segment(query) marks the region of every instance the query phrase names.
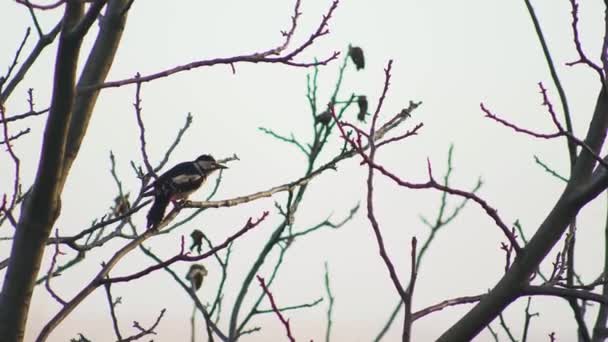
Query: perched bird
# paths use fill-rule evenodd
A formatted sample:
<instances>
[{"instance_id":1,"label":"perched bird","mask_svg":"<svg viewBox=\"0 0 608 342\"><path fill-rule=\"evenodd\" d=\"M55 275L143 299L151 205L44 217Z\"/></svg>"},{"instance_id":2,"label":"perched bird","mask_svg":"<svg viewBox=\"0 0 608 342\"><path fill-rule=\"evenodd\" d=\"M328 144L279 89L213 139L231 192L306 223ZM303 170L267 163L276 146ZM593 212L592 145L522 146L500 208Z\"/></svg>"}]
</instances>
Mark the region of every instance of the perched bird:
<instances>
[{"instance_id":1,"label":"perched bird","mask_svg":"<svg viewBox=\"0 0 608 342\"><path fill-rule=\"evenodd\" d=\"M363 50L359 47L357 47L349 46L349 55L355 65L357 70L359 70L364 69L365 65L365 62Z\"/></svg>"},{"instance_id":2,"label":"perched bird","mask_svg":"<svg viewBox=\"0 0 608 342\"><path fill-rule=\"evenodd\" d=\"M203 282L204 278L208 273L207 269L202 265L196 264L192 264L186 276L186 279L190 281L192 286L195 290L198 290L201 286Z\"/></svg>"},{"instance_id":3,"label":"perched bird","mask_svg":"<svg viewBox=\"0 0 608 342\"><path fill-rule=\"evenodd\" d=\"M147 224L148 228L154 227L162 221L167 205L178 200L185 200L188 196L199 188L210 174L217 170L228 168L221 164L217 163L213 157L209 155L202 155L193 161L179 163L156 179L151 185L152 189L144 193L143 196L154 196L154 202L147 215L148 222Z\"/></svg>"},{"instance_id":4,"label":"perched bird","mask_svg":"<svg viewBox=\"0 0 608 342\"><path fill-rule=\"evenodd\" d=\"M367 114L368 108L368 104L367 99L365 95L362 95L358 96L357 102L359 109L359 113L357 117L359 121L365 121L365 117Z\"/></svg>"},{"instance_id":5,"label":"perched bird","mask_svg":"<svg viewBox=\"0 0 608 342\"><path fill-rule=\"evenodd\" d=\"M197 251L199 255L201 253L203 240L204 235L201 230L195 229L194 229L190 235L192 240L192 244L189 248L191 252L194 248L197 248Z\"/></svg>"}]
</instances>

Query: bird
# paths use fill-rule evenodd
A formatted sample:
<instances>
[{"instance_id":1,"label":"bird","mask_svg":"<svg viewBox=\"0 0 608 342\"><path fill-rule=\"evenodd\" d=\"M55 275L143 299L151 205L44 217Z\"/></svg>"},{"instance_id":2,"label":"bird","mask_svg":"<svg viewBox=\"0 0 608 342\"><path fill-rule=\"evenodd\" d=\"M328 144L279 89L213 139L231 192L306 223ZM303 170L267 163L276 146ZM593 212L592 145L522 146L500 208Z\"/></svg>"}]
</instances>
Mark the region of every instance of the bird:
<instances>
[{"instance_id":1,"label":"bird","mask_svg":"<svg viewBox=\"0 0 608 342\"><path fill-rule=\"evenodd\" d=\"M207 269L202 265L198 264L192 264L185 278L191 282L191 286L192 286L194 290L198 290L201 286L203 282L204 278L208 273Z\"/></svg>"},{"instance_id":2,"label":"bird","mask_svg":"<svg viewBox=\"0 0 608 342\"><path fill-rule=\"evenodd\" d=\"M151 189L143 193L143 196L154 196L154 202L147 215L147 225L148 229L155 227L162 221L167 206L170 201L174 203L179 200L186 200L188 196L201 187L209 175L218 170L228 168L219 163L210 155L204 154L192 161L179 163L160 176L150 185Z\"/></svg>"},{"instance_id":3,"label":"bird","mask_svg":"<svg viewBox=\"0 0 608 342\"><path fill-rule=\"evenodd\" d=\"M357 102L359 109L359 113L357 116L358 120L365 122L365 117L367 114L368 107L368 103L367 99L365 95L362 95L358 96Z\"/></svg>"},{"instance_id":4,"label":"bird","mask_svg":"<svg viewBox=\"0 0 608 342\"><path fill-rule=\"evenodd\" d=\"M349 46L349 55L351 58L356 67L356 70L360 70L365 68L365 64L364 54L362 48Z\"/></svg>"}]
</instances>

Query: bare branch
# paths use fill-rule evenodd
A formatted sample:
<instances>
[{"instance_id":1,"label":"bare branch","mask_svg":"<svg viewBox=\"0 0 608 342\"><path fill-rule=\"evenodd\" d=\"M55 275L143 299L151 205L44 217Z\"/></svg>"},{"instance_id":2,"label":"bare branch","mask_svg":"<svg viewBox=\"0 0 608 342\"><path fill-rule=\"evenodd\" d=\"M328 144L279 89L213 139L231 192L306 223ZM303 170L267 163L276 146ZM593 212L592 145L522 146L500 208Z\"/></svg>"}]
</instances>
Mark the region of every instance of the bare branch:
<instances>
[{"instance_id":1,"label":"bare branch","mask_svg":"<svg viewBox=\"0 0 608 342\"><path fill-rule=\"evenodd\" d=\"M269 213L265 211L260 218L254 221L250 217L245 226L229 237L222 243L207 252L197 256L192 256L184 252L182 246L182 251L178 254L156 265L151 266L139 272L126 276L101 279L99 280L99 284L125 282L140 278L150 273L170 265L179 261L199 261L208 257L227 247L230 243L243 235L250 230L254 228L267 218Z\"/></svg>"},{"instance_id":2,"label":"bare branch","mask_svg":"<svg viewBox=\"0 0 608 342\"><path fill-rule=\"evenodd\" d=\"M62 21L59 21L49 33L40 37L37 43L29 55L21 65L19 69L0 94L0 104L4 103L16 87L23 79L30 68L38 58L44 49L54 41L61 29L62 25Z\"/></svg>"},{"instance_id":3,"label":"bare branch","mask_svg":"<svg viewBox=\"0 0 608 342\"><path fill-rule=\"evenodd\" d=\"M571 66L578 64L584 64L586 65L598 73L598 74L603 84L605 81L605 76L601 67L597 64L589 59L583 50L582 45L580 39L578 25L578 3L574 0L570 0L571 8L573 37L576 49L578 53L578 57L579 59L573 62L566 63L566 65Z\"/></svg>"},{"instance_id":4,"label":"bare branch","mask_svg":"<svg viewBox=\"0 0 608 342\"><path fill-rule=\"evenodd\" d=\"M451 299L445 300L439 303L413 313L412 318L414 320L416 320L434 312L442 310L448 307L458 305L475 303L479 301L484 295L477 295L475 296L469 296L459 297Z\"/></svg>"},{"instance_id":5,"label":"bare branch","mask_svg":"<svg viewBox=\"0 0 608 342\"><path fill-rule=\"evenodd\" d=\"M32 30L28 27L26 31L25 35L16 52L13 60L11 64L8 69L7 73L4 77L0 77L0 90L2 90L2 87L5 81L9 79L11 74L13 70L16 66L18 62L18 59L27 40Z\"/></svg>"},{"instance_id":6,"label":"bare branch","mask_svg":"<svg viewBox=\"0 0 608 342\"><path fill-rule=\"evenodd\" d=\"M144 336L151 335L149 334L155 335L157 335L156 334L155 330L158 325L163 317L166 311L166 309L162 309L159 315L153 324L148 328L144 328L136 321L133 322L133 327L140 331L140 332L124 339L120 342L126 342L135 341L139 339Z\"/></svg>"},{"instance_id":7,"label":"bare branch","mask_svg":"<svg viewBox=\"0 0 608 342\"><path fill-rule=\"evenodd\" d=\"M5 119L0 120L0 123L2 123L20 120L31 116L37 116L43 114L48 113L49 109L50 108L48 108L38 111L29 111L25 113L17 115L14 115Z\"/></svg>"},{"instance_id":8,"label":"bare branch","mask_svg":"<svg viewBox=\"0 0 608 342\"><path fill-rule=\"evenodd\" d=\"M64 300L52 290L50 283L51 275L53 274L53 270L56 264L58 255L63 255L64 253L60 251L59 246L56 242L55 246L55 250L50 264L45 283L45 287L49 293L56 301L65 306L66 305L66 301ZM57 236L58 235L58 231L56 230L55 235Z\"/></svg>"},{"instance_id":9,"label":"bare branch","mask_svg":"<svg viewBox=\"0 0 608 342\"><path fill-rule=\"evenodd\" d=\"M325 337L325 342L330 342L331 331L332 323L332 315L334 303L335 299L331 291L328 266L326 261L324 265L325 267L325 271L324 282L327 295L328 299L329 299L329 303L327 311L327 325Z\"/></svg>"},{"instance_id":10,"label":"bare branch","mask_svg":"<svg viewBox=\"0 0 608 342\"><path fill-rule=\"evenodd\" d=\"M263 290L266 294L271 304L273 310L285 328L288 338L291 342L295 342L295 339L292 334L289 322L289 320L285 319L281 313L275 302L273 295L267 287L263 278L258 275L257 278Z\"/></svg>"},{"instance_id":11,"label":"bare branch","mask_svg":"<svg viewBox=\"0 0 608 342\"><path fill-rule=\"evenodd\" d=\"M110 291L111 284L107 282L104 286L110 310L110 312L112 320L113 328L118 341L122 341L123 339L118 325L118 321L115 310L115 306L121 302L118 300L114 301L112 297L111 290Z\"/></svg>"},{"instance_id":12,"label":"bare branch","mask_svg":"<svg viewBox=\"0 0 608 342\"><path fill-rule=\"evenodd\" d=\"M87 92L106 88L122 86L135 83L142 83L170 76L174 74L202 67L218 65L232 65L245 62L250 63L276 63L299 67L308 67L318 65L325 65L338 57L339 53L335 52L329 57L320 61L302 63L294 62L292 59L298 55L318 38L325 35L329 32L327 28L328 23L339 2L338 0L334 0L329 9L323 17L317 29L309 38L309 39L291 51L279 57L270 57L281 53L286 49L292 34L296 27L292 27L289 32L283 34L285 41L277 47L261 52L226 58L218 58L193 62L175 67L149 75L98 84L92 84L79 87L79 92ZM299 0L297 0L295 6L295 11L296 15L292 18L292 24L299 16Z\"/></svg>"},{"instance_id":13,"label":"bare branch","mask_svg":"<svg viewBox=\"0 0 608 342\"><path fill-rule=\"evenodd\" d=\"M42 10L49 10L57 8L66 2L66 0L58 0L54 3L49 4L45 5L41 5L32 3L28 0L14 0L18 3L30 8Z\"/></svg>"}]
</instances>

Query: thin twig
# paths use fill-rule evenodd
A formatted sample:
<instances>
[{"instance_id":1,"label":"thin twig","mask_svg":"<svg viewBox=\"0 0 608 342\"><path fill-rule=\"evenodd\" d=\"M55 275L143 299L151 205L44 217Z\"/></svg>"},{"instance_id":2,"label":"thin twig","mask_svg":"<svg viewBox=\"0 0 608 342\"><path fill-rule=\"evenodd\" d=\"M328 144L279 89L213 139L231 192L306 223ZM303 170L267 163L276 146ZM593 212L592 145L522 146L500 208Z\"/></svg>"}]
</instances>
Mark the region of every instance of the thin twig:
<instances>
[{"instance_id":1,"label":"thin twig","mask_svg":"<svg viewBox=\"0 0 608 342\"><path fill-rule=\"evenodd\" d=\"M332 323L333 323L332 318L333 308L335 299L331 291L328 266L326 261L324 265L325 267L325 273L324 277L325 281L324 282L327 295L329 302L327 312L327 324L325 338L325 342L330 342L331 331Z\"/></svg>"},{"instance_id":2,"label":"thin twig","mask_svg":"<svg viewBox=\"0 0 608 342\"><path fill-rule=\"evenodd\" d=\"M45 288L54 299L61 304L65 306L67 302L61 298L51 287L50 281L52 277L50 276L53 274L53 270L57 262L57 256L65 254L59 250L59 244L56 243L54 252L49 269L47 273L45 284ZM58 231L56 229L55 233L56 237L58 235Z\"/></svg>"},{"instance_id":3,"label":"thin twig","mask_svg":"<svg viewBox=\"0 0 608 342\"><path fill-rule=\"evenodd\" d=\"M103 285L106 293L106 297L108 301L108 303L112 320L113 328L118 341L122 341L123 339L122 335L121 335L118 323L117 315L116 314L115 307L120 301L121 300L114 301L110 290L111 284L107 283Z\"/></svg>"},{"instance_id":4,"label":"thin twig","mask_svg":"<svg viewBox=\"0 0 608 342\"><path fill-rule=\"evenodd\" d=\"M285 328L288 339L292 342L295 342L295 339L292 334L289 322L289 320L285 319L275 302L273 295L267 287L264 280L261 276L256 276L263 290L266 294L271 304L273 310Z\"/></svg>"},{"instance_id":5,"label":"thin twig","mask_svg":"<svg viewBox=\"0 0 608 342\"><path fill-rule=\"evenodd\" d=\"M318 61L310 62L294 62L293 58L297 56L319 38L329 33L327 28L329 20L332 16L338 4L339 0L334 0L328 11L323 16L320 23L317 28L306 41L289 52L277 57L271 57L283 52L286 48L291 38L291 28L288 33L283 33L284 41L276 47L262 52L257 52L239 56L224 58L218 58L193 62L168 69L159 72L144 76L97 84L88 85L80 88L79 92L87 92L112 87L118 87L130 84L147 82L182 72L197 68L222 64L227 65L233 65L236 63L275 63L299 67L309 67L317 65L325 65L338 57L339 52L333 52L330 57ZM294 22L299 15L298 8L299 0L297 0L296 5L295 14L293 20Z\"/></svg>"}]
</instances>

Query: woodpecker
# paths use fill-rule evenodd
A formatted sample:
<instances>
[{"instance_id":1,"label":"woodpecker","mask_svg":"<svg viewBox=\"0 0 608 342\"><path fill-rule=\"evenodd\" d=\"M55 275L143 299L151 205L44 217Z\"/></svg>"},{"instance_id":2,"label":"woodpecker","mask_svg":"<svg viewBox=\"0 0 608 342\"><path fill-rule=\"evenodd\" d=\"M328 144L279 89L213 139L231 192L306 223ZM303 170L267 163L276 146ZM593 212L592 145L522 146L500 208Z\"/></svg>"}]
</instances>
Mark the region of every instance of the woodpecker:
<instances>
[{"instance_id":1,"label":"woodpecker","mask_svg":"<svg viewBox=\"0 0 608 342\"><path fill-rule=\"evenodd\" d=\"M151 228L156 226L162 221L167 206L170 201L174 203L179 200L186 200L190 194L197 190L205 181L208 176L217 170L228 168L221 164L217 163L213 157L209 155L201 155L196 160L177 164L159 177L150 185L151 189L143 194L143 196L154 196L154 202L147 215L148 222L146 227Z\"/></svg>"}]
</instances>

